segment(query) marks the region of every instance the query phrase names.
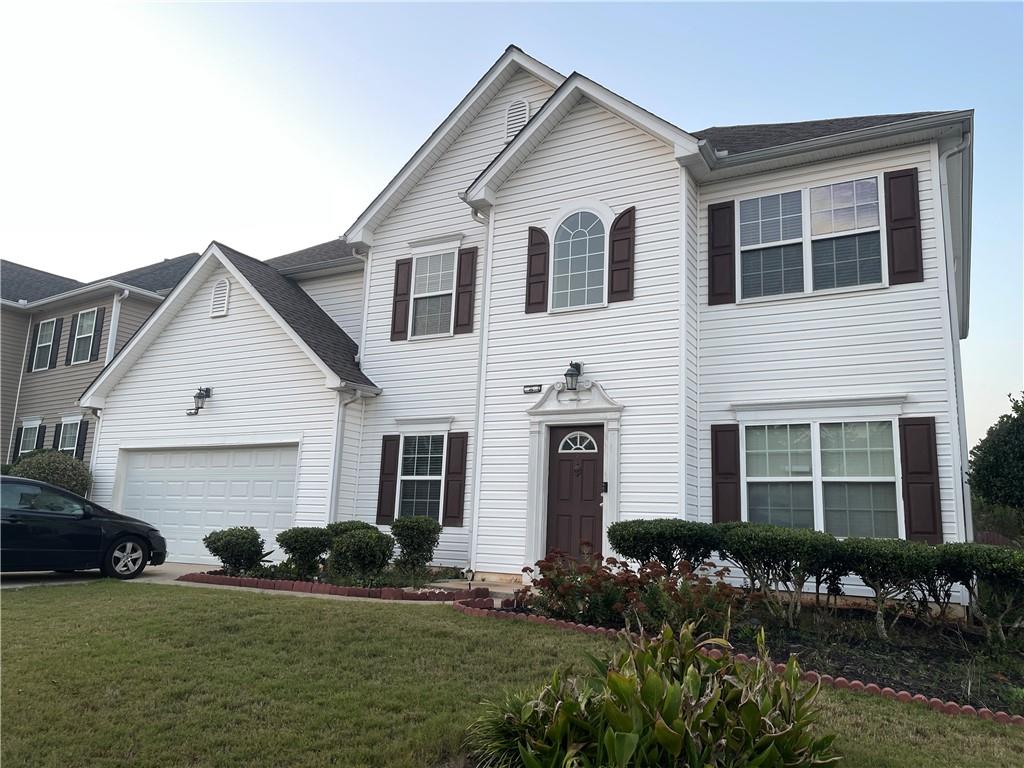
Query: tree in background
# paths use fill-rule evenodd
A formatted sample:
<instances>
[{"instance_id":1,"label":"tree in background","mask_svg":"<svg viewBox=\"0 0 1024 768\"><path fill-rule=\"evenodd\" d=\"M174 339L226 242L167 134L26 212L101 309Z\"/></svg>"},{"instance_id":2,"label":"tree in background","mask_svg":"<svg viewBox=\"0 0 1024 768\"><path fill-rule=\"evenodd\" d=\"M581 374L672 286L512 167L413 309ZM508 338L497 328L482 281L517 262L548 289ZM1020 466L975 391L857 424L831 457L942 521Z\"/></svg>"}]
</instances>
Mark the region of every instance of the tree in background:
<instances>
[{"instance_id":1,"label":"tree in background","mask_svg":"<svg viewBox=\"0 0 1024 768\"><path fill-rule=\"evenodd\" d=\"M970 468L968 476L973 496L981 503L974 513L980 530L993 530L1013 538L1019 538L1024 528L1024 392L1019 399L1010 395L1010 413L1002 415L994 425L990 427L986 435L970 452Z\"/></svg>"}]
</instances>

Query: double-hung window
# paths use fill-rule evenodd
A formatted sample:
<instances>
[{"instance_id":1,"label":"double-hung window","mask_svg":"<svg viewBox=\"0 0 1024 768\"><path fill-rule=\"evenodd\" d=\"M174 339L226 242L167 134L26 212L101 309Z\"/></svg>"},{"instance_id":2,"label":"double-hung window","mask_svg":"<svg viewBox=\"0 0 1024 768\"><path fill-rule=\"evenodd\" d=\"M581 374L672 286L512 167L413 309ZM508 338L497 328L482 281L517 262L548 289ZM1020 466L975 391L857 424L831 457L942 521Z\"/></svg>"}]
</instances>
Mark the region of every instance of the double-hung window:
<instances>
[{"instance_id":1,"label":"double-hung window","mask_svg":"<svg viewBox=\"0 0 1024 768\"><path fill-rule=\"evenodd\" d=\"M51 319L39 324L35 349L33 353L33 361L32 370L35 371L45 369L49 367L52 354L52 348L58 341L55 337L55 327L56 319Z\"/></svg>"},{"instance_id":2,"label":"double-hung window","mask_svg":"<svg viewBox=\"0 0 1024 768\"><path fill-rule=\"evenodd\" d=\"M411 337L417 337L452 334L455 266L456 262L456 250L414 257L413 263L413 281L411 329Z\"/></svg>"},{"instance_id":3,"label":"double-hung window","mask_svg":"<svg viewBox=\"0 0 1024 768\"><path fill-rule=\"evenodd\" d=\"M74 454L77 448L78 437L80 426L80 420L76 419L74 420L66 420L62 422L58 450L62 452L70 453Z\"/></svg>"},{"instance_id":4,"label":"double-hung window","mask_svg":"<svg viewBox=\"0 0 1024 768\"><path fill-rule=\"evenodd\" d=\"M398 517L411 516L429 516L440 522L446 438L445 434L431 435L404 435L402 439L398 508L397 513Z\"/></svg>"},{"instance_id":5,"label":"double-hung window","mask_svg":"<svg viewBox=\"0 0 1024 768\"><path fill-rule=\"evenodd\" d=\"M73 342L72 364L90 361L97 312L96 308L84 311L78 314L75 326L75 336Z\"/></svg>"},{"instance_id":6,"label":"double-hung window","mask_svg":"<svg viewBox=\"0 0 1024 768\"><path fill-rule=\"evenodd\" d=\"M802 193L798 190L743 200L739 203L740 267L741 298L755 298L800 292L804 290Z\"/></svg>"},{"instance_id":7,"label":"double-hung window","mask_svg":"<svg viewBox=\"0 0 1024 768\"><path fill-rule=\"evenodd\" d=\"M23 454L31 451L35 449L37 444L40 425L38 420L33 422L23 422L21 438L18 448L18 455Z\"/></svg>"},{"instance_id":8,"label":"double-hung window","mask_svg":"<svg viewBox=\"0 0 1024 768\"><path fill-rule=\"evenodd\" d=\"M743 431L745 520L789 527L822 529L837 536L879 537L896 538L902 535L899 511L897 462L893 419L863 421L812 421L808 423L746 425Z\"/></svg>"},{"instance_id":9,"label":"double-hung window","mask_svg":"<svg viewBox=\"0 0 1024 768\"><path fill-rule=\"evenodd\" d=\"M865 178L810 188L810 216L813 289L818 290L882 283L881 239L878 177Z\"/></svg>"}]
</instances>

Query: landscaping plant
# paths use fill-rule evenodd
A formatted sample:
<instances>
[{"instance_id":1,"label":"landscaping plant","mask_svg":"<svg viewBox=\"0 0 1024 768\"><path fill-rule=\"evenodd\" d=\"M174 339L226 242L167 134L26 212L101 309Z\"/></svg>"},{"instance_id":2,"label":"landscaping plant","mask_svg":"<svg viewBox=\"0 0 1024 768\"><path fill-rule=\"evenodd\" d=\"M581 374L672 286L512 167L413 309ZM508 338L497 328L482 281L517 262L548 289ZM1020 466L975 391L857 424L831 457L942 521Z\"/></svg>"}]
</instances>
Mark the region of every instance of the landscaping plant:
<instances>
[{"instance_id":1,"label":"landscaping plant","mask_svg":"<svg viewBox=\"0 0 1024 768\"><path fill-rule=\"evenodd\" d=\"M10 468L10 475L41 481L67 490L80 496L86 496L91 486L92 476L87 466L82 461L67 453L54 450L38 450L21 456Z\"/></svg>"},{"instance_id":2,"label":"landscaping plant","mask_svg":"<svg viewBox=\"0 0 1024 768\"><path fill-rule=\"evenodd\" d=\"M680 562L687 562L696 568L709 559L712 553L720 549L723 535L727 529L723 526L715 526L677 519L661 518L617 522L609 526L608 533L610 544L617 553L642 565L654 561L659 562L667 572L672 572Z\"/></svg>"},{"instance_id":3,"label":"landscaping plant","mask_svg":"<svg viewBox=\"0 0 1024 768\"><path fill-rule=\"evenodd\" d=\"M242 575L253 571L259 567L262 559L270 553L264 551L264 541L254 527L234 527L208 533L202 541L209 552L221 561L224 571L229 575Z\"/></svg>"},{"instance_id":4,"label":"landscaping plant","mask_svg":"<svg viewBox=\"0 0 1024 768\"><path fill-rule=\"evenodd\" d=\"M1002 505L1018 510L1024 510L1024 392L1019 399L1009 395L1010 413L1001 415L997 422L991 426L985 436L970 452L970 467L968 477L972 492L989 504Z\"/></svg>"},{"instance_id":5,"label":"landscaping plant","mask_svg":"<svg viewBox=\"0 0 1024 768\"><path fill-rule=\"evenodd\" d=\"M399 553L395 560L395 567L400 571L410 574L422 573L433 559L435 549L438 543L442 527L435 519L423 516L398 517L391 525L391 533L399 548Z\"/></svg>"},{"instance_id":6,"label":"landscaping plant","mask_svg":"<svg viewBox=\"0 0 1024 768\"><path fill-rule=\"evenodd\" d=\"M773 768L828 765L840 760L831 747L834 735L815 735L817 684L802 689L797 659L791 657L783 674L777 673L760 636L760 657L744 664L735 660L725 639L697 635L695 622L674 633L667 627L653 640L625 638L626 647L606 661L593 660L593 672L577 677L557 673L536 696L511 695L489 708L468 730L467 745L479 768L578 766L739 768L746 765Z\"/></svg>"},{"instance_id":7,"label":"landscaping plant","mask_svg":"<svg viewBox=\"0 0 1024 768\"><path fill-rule=\"evenodd\" d=\"M1024 550L979 544L944 544L944 558L954 564L948 567L958 573L958 579L967 589L970 596L971 615L981 624L989 641L1004 645L1011 636L1024 630Z\"/></svg>"},{"instance_id":8,"label":"landscaping plant","mask_svg":"<svg viewBox=\"0 0 1024 768\"><path fill-rule=\"evenodd\" d=\"M291 566L295 569L298 580L311 580L317 578L321 571L324 557L331 544L331 536L326 528L316 527L293 527L278 534L277 541L288 556Z\"/></svg>"},{"instance_id":9,"label":"landscaping plant","mask_svg":"<svg viewBox=\"0 0 1024 768\"><path fill-rule=\"evenodd\" d=\"M332 574L355 581L362 586L369 587L378 584L393 555L395 542L394 538L373 527L366 529L356 529L334 539L330 545L330 566Z\"/></svg>"}]
</instances>

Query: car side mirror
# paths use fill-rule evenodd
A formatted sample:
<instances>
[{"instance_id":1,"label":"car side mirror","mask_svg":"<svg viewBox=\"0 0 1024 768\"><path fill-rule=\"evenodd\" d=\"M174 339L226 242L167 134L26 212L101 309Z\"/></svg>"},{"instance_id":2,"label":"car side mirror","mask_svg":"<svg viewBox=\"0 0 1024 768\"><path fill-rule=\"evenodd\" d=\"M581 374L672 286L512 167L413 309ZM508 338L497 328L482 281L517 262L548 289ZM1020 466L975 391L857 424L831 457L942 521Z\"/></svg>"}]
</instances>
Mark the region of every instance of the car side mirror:
<instances>
[{"instance_id":1,"label":"car side mirror","mask_svg":"<svg viewBox=\"0 0 1024 768\"><path fill-rule=\"evenodd\" d=\"M93 508L89 505L83 505L80 517L84 519L91 517L93 513Z\"/></svg>"}]
</instances>

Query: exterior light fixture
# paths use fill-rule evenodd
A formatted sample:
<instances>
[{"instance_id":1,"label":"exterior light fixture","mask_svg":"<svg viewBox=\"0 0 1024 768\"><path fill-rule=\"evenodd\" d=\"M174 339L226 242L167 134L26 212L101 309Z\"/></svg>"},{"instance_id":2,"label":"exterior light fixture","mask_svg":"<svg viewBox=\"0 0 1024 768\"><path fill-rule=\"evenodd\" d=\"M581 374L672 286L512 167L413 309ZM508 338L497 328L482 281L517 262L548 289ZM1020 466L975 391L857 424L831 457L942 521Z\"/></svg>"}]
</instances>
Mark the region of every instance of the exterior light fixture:
<instances>
[{"instance_id":1,"label":"exterior light fixture","mask_svg":"<svg viewBox=\"0 0 1024 768\"><path fill-rule=\"evenodd\" d=\"M566 387L566 391L576 391L579 378L582 372L583 364L582 362L570 362L569 366L564 375Z\"/></svg>"},{"instance_id":2,"label":"exterior light fixture","mask_svg":"<svg viewBox=\"0 0 1024 768\"><path fill-rule=\"evenodd\" d=\"M194 400L194 408L192 409L186 410L186 415L192 416L197 415L204 406L206 400L212 398L212 388L208 387L199 387L193 396Z\"/></svg>"}]
</instances>

